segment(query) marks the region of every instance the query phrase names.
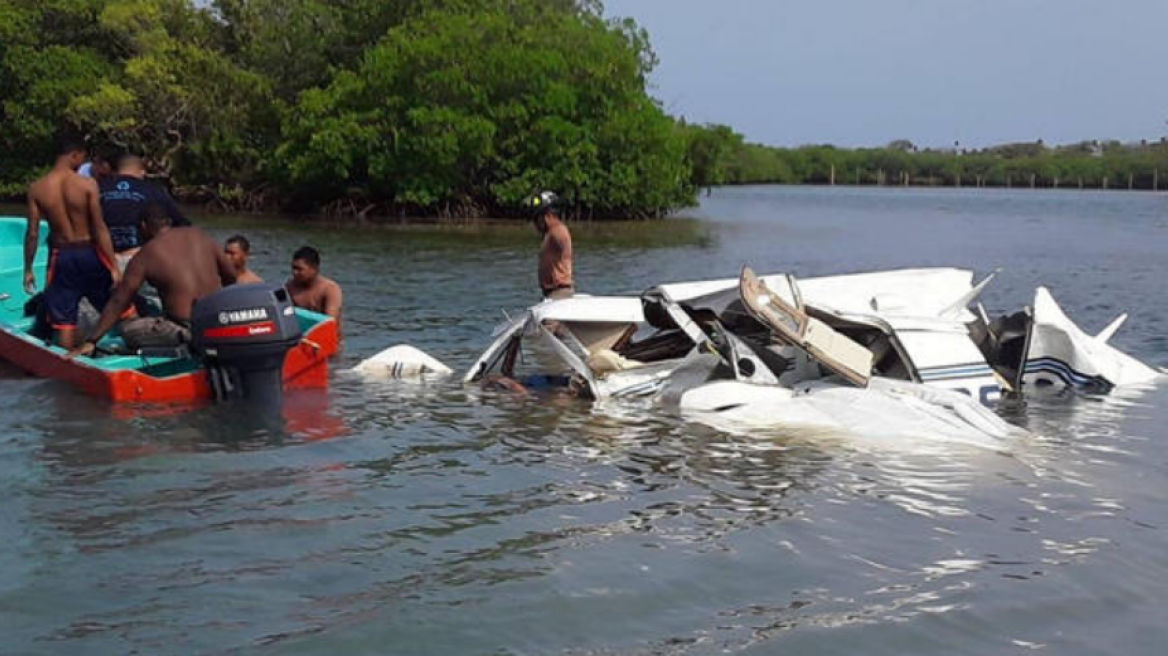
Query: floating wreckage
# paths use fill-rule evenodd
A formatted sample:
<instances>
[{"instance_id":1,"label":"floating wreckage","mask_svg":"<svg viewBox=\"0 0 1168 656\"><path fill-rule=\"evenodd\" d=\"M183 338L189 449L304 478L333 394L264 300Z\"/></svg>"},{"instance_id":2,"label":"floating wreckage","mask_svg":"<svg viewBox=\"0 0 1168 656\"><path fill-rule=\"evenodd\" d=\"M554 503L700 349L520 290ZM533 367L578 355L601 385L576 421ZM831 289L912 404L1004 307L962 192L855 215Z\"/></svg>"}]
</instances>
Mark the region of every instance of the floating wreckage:
<instances>
[{"instance_id":1,"label":"floating wreckage","mask_svg":"<svg viewBox=\"0 0 1168 656\"><path fill-rule=\"evenodd\" d=\"M1120 317L1097 336L1086 335L1065 315L1045 288L1038 288L1033 307L991 320L980 304L969 310L994 275L974 285L971 271L947 268L898 270L798 280L784 273L760 277L744 266L740 278L660 285L636 297L579 296L539 303L497 328L492 342L464 374L461 381L513 389L558 389L596 400L655 399L689 419L721 428L809 427L932 437L995 445L1018 431L987 408L1004 395L1019 396L1032 389L1071 388L1097 393L1153 381L1162 374L1106 343L1126 317ZM357 372L402 378L451 375L450 368L414 347L399 344L357 365Z\"/></svg>"}]
</instances>

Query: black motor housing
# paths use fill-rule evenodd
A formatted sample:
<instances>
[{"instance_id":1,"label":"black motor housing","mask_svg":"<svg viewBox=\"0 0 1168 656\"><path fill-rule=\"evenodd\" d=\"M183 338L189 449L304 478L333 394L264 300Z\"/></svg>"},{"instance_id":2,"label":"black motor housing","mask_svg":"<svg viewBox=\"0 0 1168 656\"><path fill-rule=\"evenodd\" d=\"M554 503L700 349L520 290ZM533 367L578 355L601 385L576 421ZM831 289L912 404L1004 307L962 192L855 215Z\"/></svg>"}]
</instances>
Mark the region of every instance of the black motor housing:
<instances>
[{"instance_id":1,"label":"black motor housing","mask_svg":"<svg viewBox=\"0 0 1168 656\"><path fill-rule=\"evenodd\" d=\"M192 311L192 346L205 362L216 397L220 400L245 399L263 404L279 405L283 397L283 366L287 352L296 346L301 339L302 331L287 290L278 285L259 283L230 286L197 302Z\"/></svg>"}]
</instances>

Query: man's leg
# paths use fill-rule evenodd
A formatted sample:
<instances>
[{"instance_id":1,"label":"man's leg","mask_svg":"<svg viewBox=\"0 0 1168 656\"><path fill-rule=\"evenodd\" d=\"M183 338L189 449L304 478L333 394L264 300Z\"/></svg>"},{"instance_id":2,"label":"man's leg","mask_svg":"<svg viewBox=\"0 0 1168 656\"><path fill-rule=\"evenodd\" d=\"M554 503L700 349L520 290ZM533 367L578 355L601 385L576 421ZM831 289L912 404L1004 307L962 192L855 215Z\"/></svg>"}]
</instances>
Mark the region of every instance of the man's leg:
<instances>
[{"instance_id":1,"label":"man's leg","mask_svg":"<svg viewBox=\"0 0 1168 656\"><path fill-rule=\"evenodd\" d=\"M60 251L54 259L50 280L45 292L45 301L56 344L69 351L78 345L77 325L78 319L78 307L82 297L82 290L75 285L72 262L73 253L69 251Z\"/></svg>"},{"instance_id":2,"label":"man's leg","mask_svg":"<svg viewBox=\"0 0 1168 656\"><path fill-rule=\"evenodd\" d=\"M55 326L55 341L57 345L66 350L72 350L78 346L78 331L76 326Z\"/></svg>"},{"instance_id":3,"label":"man's leg","mask_svg":"<svg viewBox=\"0 0 1168 656\"><path fill-rule=\"evenodd\" d=\"M98 314L104 311L113 294L112 264L106 262L95 250L89 264L88 270L85 278L84 297ZM121 316L122 320L136 315L128 310Z\"/></svg>"},{"instance_id":4,"label":"man's leg","mask_svg":"<svg viewBox=\"0 0 1168 656\"><path fill-rule=\"evenodd\" d=\"M561 287L550 291L544 297L545 300L560 300L572 298L574 295L574 287ZM543 323L554 335L563 336L565 329L558 321L548 320Z\"/></svg>"}]
</instances>

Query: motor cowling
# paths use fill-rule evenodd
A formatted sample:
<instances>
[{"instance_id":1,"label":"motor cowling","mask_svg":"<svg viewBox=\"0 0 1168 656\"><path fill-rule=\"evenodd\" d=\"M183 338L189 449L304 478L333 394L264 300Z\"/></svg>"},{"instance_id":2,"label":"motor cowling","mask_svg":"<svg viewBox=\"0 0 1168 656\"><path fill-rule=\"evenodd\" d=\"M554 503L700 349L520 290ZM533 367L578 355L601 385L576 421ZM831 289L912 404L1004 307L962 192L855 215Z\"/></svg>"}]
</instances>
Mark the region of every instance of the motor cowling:
<instances>
[{"instance_id":1,"label":"motor cowling","mask_svg":"<svg viewBox=\"0 0 1168 656\"><path fill-rule=\"evenodd\" d=\"M283 399L283 368L286 354L300 342L302 331L287 289L277 285L259 283L231 286L198 301L192 311L192 346L205 363L212 387L218 400L244 399L277 406Z\"/></svg>"}]
</instances>

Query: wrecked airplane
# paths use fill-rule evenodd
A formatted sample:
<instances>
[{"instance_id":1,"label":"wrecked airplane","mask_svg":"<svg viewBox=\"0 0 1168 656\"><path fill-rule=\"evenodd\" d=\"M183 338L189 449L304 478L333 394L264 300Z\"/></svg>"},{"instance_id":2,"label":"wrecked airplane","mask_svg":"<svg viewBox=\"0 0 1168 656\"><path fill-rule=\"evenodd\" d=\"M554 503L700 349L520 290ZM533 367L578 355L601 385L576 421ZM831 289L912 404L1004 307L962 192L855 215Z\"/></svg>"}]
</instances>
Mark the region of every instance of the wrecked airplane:
<instances>
[{"instance_id":1,"label":"wrecked airplane","mask_svg":"<svg viewBox=\"0 0 1168 656\"><path fill-rule=\"evenodd\" d=\"M1123 317L1096 336L1088 336L1066 317L1045 288L1037 289L1034 307L990 321L982 305L969 309L994 276L974 285L971 271L944 268L899 270L797 280L789 275L758 276L745 267L740 278L660 285L637 297L583 296L539 303L498 328L490 345L463 375L462 382L522 391L534 389L558 390L595 400L654 398L690 419L717 426L811 426L862 432L873 430L973 439L992 445L1017 431L988 409L1003 394L1017 396L1030 389L1071 388L1093 392L1152 381L1162 374L1107 344ZM408 377L450 374L449 367L411 346L395 346L361 363L356 369L367 375Z\"/></svg>"}]
</instances>

